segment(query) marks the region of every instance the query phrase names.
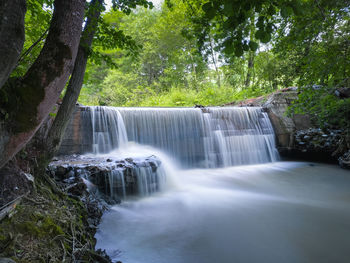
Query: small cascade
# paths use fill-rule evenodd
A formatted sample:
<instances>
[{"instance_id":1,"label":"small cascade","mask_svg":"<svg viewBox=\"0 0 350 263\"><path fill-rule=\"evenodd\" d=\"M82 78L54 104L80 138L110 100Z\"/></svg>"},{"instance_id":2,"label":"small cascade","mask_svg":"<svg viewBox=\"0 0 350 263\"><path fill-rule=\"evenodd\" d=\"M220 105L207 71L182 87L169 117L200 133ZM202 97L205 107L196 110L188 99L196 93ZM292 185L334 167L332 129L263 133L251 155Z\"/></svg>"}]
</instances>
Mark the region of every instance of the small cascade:
<instances>
[{"instance_id":1,"label":"small cascade","mask_svg":"<svg viewBox=\"0 0 350 263\"><path fill-rule=\"evenodd\" d=\"M118 110L112 107L101 107L98 106L94 107L89 107L91 114L92 135L93 141L92 143L93 147L93 153L106 153L111 151L117 148L125 146L127 142L127 136L123 120Z\"/></svg>"},{"instance_id":2,"label":"small cascade","mask_svg":"<svg viewBox=\"0 0 350 263\"><path fill-rule=\"evenodd\" d=\"M129 158L113 161L109 163L99 164L99 166L94 166L91 171L91 166L87 168L90 172L86 178L98 187L99 192L113 200L117 200L124 199L128 196L147 196L159 191L165 186L166 178L164 170L159 159L153 156L152 157L133 159Z\"/></svg>"},{"instance_id":3,"label":"small cascade","mask_svg":"<svg viewBox=\"0 0 350 263\"><path fill-rule=\"evenodd\" d=\"M49 166L50 171L58 181L69 181L73 184L83 178L88 186L90 191L95 192L108 202L112 204L124 199L128 196L148 196L163 189L166 182L166 174L160 160L154 156L150 156L143 158L107 159L103 157L83 156L72 159L53 161Z\"/></svg>"},{"instance_id":4,"label":"small cascade","mask_svg":"<svg viewBox=\"0 0 350 263\"><path fill-rule=\"evenodd\" d=\"M201 109L195 108L124 108L102 107L90 107L93 137L93 153L106 153L118 148L121 149L127 145L127 141L132 141L137 143L154 147L163 151L177 160L185 168L200 167L207 168L224 167L238 165L272 162L278 160L278 154L276 148L273 128L266 112L258 107L231 107L223 108L213 107Z\"/></svg>"}]
</instances>

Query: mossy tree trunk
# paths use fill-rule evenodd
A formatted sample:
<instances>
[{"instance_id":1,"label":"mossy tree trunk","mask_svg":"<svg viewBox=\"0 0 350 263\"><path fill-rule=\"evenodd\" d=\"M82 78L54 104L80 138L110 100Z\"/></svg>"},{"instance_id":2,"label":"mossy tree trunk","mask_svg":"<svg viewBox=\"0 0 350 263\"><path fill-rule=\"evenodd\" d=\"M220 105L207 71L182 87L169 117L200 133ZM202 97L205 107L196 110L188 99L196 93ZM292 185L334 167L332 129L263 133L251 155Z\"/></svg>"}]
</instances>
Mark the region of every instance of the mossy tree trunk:
<instances>
[{"instance_id":1,"label":"mossy tree trunk","mask_svg":"<svg viewBox=\"0 0 350 263\"><path fill-rule=\"evenodd\" d=\"M69 123L71 117L74 112L75 108L82 86L87 62L95 33L97 29L99 19L103 6L103 0L92 0L89 7L88 18L81 37L77 56L75 61L73 73L72 74L64 98L46 138L44 140L44 144L41 148L43 149L38 158L40 160L39 164L44 168L48 165L48 163L57 152L60 146L65 130Z\"/></svg>"},{"instance_id":2,"label":"mossy tree trunk","mask_svg":"<svg viewBox=\"0 0 350 263\"><path fill-rule=\"evenodd\" d=\"M51 21L48 35L41 53L25 75L21 78L14 81L7 81L2 89L2 93L6 95L6 99L0 98L0 154L0 168L4 166L12 157L28 143L52 109L63 89L72 71L78 48L84 15L85 0L55 0L53 16ZM8 39L10 42L19 38L14 36L13 39Z\"/></svg>"}]
</instances>

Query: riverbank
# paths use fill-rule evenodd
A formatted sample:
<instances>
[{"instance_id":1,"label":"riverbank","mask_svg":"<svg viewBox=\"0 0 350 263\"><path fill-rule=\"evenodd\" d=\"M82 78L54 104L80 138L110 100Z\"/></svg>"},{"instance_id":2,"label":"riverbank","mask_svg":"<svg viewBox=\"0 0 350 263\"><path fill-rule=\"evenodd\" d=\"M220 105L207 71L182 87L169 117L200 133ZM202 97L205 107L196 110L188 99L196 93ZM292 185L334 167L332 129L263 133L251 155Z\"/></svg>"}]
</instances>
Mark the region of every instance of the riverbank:
<instances>
[{"instance_id":1,"label":"riverbank","mask_svg":"<svg viewBox=\"0 0 350 263\"><path fill-rule=\"evenodd\" d=\"M2 257L14 261L3 261L7 262L27 263L32 262L100 262L107 263L111 262L108 256L101 250L95 250L96 241L94 237L103 212L108 209L108 205L102 200L86 191L86 185L82 185L79 178L71 182L59 181L59 193L54 193L49 185L43 182L37 182L33 187L29 193L19 196L16 202L10 204L6 215L0 223L0 263Z\"/></svg>"}]
</instances>

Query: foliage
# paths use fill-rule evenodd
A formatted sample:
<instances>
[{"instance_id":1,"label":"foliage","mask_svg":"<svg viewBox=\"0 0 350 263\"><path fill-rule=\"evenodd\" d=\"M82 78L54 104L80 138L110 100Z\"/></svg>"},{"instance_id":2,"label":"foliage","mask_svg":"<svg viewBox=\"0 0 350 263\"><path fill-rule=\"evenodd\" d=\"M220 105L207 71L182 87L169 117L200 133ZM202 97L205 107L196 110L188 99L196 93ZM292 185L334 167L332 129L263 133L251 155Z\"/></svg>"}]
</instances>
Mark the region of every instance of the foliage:
<instances>
[{"instance_id":1,"label":"foliage","mask_svg":"<svg viewBox=\"0 0 350 263\"><path fill-rule=\"evenodd\" d=\"M311 1L304 5L304 13L308 15L297 16L297 15L291 16L289 20L282 23L276 41L274 50L279 60L285 59L290 62L288 73L290 78L295 79L298 86L302 87L298 100L294 102L289 113L308 113L312 115L317 123L323 127L331 126L350 128L349 99L340 99L334 95L337 88L345 87L350 88L350 62L349 58L350 50L350 26L349 5L347 1L337 0L339 1L319 1L315 2Z\"/></svg>"},{"instance_id":2,"label":"foliage","mask_svg":"<svg viewBox=\"0 0 350 263\"><path fill-rule=\"evenodd\" d=\"M350 99L339 99L335 94L334 88L318 86L313 87L308 87L303 89L299 95L298 100L294 101L289 109L289 114L310 114L313 118L317 125L323 128L343 128L350 129Z\"/></svg>"},{"instance_id":3,"label":"foliage","mask_svg":"<svg viewBox=\"0 0 350 263\"><path fill-rule=\"evenodd\" d=\"M207 1L197 0L186 0L188 7L187 11L192 18L194 25L191 34L198 39L199 46L203 47L208 40L216 45L216 49L219 50L228 57L237 56L242 56L246 50L256 51L258 48L258 40L262 43L268 43L271 39L276 26L275 20L277 16L286 18L294 14L298 14L302 13L303 1L295 0L279 0L281 1L265 0L237 1L227 0L211 0ZM255 40L250 37L252 25L255 27L254 34Z\"/></svg>"},{"instance_id":4,"label":"foliage","mask_svg":"<svg viewBox=\"0 0 350 263\"><path fill-rule=\"evenodd\" d=\"M93 105L136 106L192 106L196 104L211 105L220 105L231 101L260 95L278 88L274 83L271 64L266 63L266 57L274 56L268 52L257 54L256 73L260 76L254 76L251 87L243 91L247 72L246 58L235 58L228 64L217 64L214 68L214 62L219 63L218 56L214 51L209 53L207 59L197 48L197 43L195 39L190 39L184 35L184 28L189 28L193 25L186 13L187 6L181 1L172 1L171 9L167 5L163 5L161 10L153 10L139 9L134 13L127 16L120 12L112 11L105 14L103 20L133 37L136 45L142 47L137 56L130 57L125 50L117 49L104 50L111 58L117 67L109 71L108 65L97 65L91 62L87 69L87 77L79 101L84 104Z\"/></svg>"},{"instance_id":5,"label":"foliage","mask_svg":"<svg viewBox=\"0 0 350 263\"><path fill-rule=\"evenodd\" d=\"M86 78L80 101L85 104L123 106L171 106L220 105L234 101L263 95L289 86L310 87L314 85L321 85L326 88L316 90L304 88L300 95L300 99L293 104L289 113L310 113L314 115L317 122L323 125L341 126L346 124L348 100L340 100L333 95L336 87L349 87L349 30L349 4L344 0L328 1L272 1L268 0L260 1L188 0L167 0L160 9L147 10L140 8L128 16L121 12L109 12L104 15L103 20L131 36L139 50L137 56L130 56L128 51L109 47L103 51L115 63L115 68L110 71L108 64L89 64Z\"/></svg>"},{"instance_id":6,"label":"foliage","mask_svg":"<svg viewBox=\"0 0 350 263\"><path fill-rule=\"evenodd\" d=\"M11 76L23 76L38 56L44 44L44 41L46 37L52 15L52 10L53 0L42 0L38 1L34 0L27 0L27 12L25 18L25 41L23 49L17 66Z\"/></svg>"}]
</instances>

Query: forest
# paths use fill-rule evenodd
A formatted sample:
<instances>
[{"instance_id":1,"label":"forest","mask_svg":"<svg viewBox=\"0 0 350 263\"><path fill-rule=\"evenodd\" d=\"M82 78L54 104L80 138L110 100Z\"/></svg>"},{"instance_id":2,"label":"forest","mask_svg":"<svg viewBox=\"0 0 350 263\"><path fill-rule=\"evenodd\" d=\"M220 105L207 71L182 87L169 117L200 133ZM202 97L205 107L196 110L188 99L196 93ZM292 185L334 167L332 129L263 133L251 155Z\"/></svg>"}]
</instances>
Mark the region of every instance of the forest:
<instances>
[{"instance_id":1,"label":"forest","mask_svg":"<svg viewBox=\"0 0 350 263\"><path fill-rule=\"evenodd\" d=\"M311 262L341 262L350 257L342 245L350 240L334 233L333 253L322 255L328 244L322 243L330 234L332 222L338 222L335 233L347 232L350 212L345 204L348 199L350 182L344 168L350 168L350 5L348 0L166 0L162 1L142 0L0 0L0 262L130 262L160 263L199 262L231 263L234 258L241 262L260 262L257 258L270 258L269 262L302 262L307 258L312 258ZM242 251L249 251L251 243L254 252L241 255L239 250L225 246L242 240ZM251 214L272 228L277 224L276 232L266 233L264 224L244 217ZM255 237L254 226L268 241L264 249ZM279 246L285 241L287 245L274 254L267 247ZM242 232L232 232L234 219ZM292 233L307 246L295 241L286 233ZM194 211L201 211L201 220L195 221ZM162 247L160 254L152 254L158 250L147 245ZM268 217L258 209L266 205ZM223 240L224 246L219 248L212 244ZM242 209L247 213L236 213L232 208ZM317 232L310 222L326 232ZM172 259L166 245L175 251ZM218 213L218 218L211 218L213 209ZM155 222L154 215L158 215L161 228ZM215 199L223 206L211 206ZM246 205L237 208L236 199ZM300 214L311 220L301 220L298 226ZM317 220L326 214L330 217L323 221ZM219 219L217 230L211 223ZM182 248L182 241L193 249ZM318 186L309 190L307 186L314 184ZM231 238L225 239L226 228ZM168 237L163 245L161 236ZM144 238L155 241L142 243ZM193 236L204 238L193 241ZM271 198L261 198L262 193Z\"/></svg>"},{"instance_id":2,"label":"forest","mask_svg":"<svg viewBox=\"0 0 350 263\"><path fill-rule=\"evenodd\" d=\"M222 14L212 14L214 10L201 8L205 1L165 1L160 7L151 9L139 8L128 15L112 10L104 14L105 22L122 31L133 40L132 44L123 48L107 49L96 45L96 50L109 57L107 62L100 57L92 58L88 65L82 91L78 101L84 105L137 106L168 106L220 105L264 95L291 86L305 88L298 103L292 110L299 112L319 113L320 122L341 122L342 126L349 116L349 100L337 100L336 89L349 86L349 11L347 1L299 1L283 4L279 11L277 6L255 6L255 14L251 14L253 2L241 7L243 11L240 19L246 18L236 28L229 23L231 15L223 5L224 23L219 18ZM214 8L217 3L210 3Z\"/></svg>"}]
</instances>

